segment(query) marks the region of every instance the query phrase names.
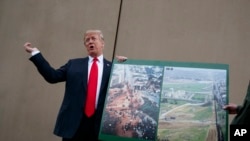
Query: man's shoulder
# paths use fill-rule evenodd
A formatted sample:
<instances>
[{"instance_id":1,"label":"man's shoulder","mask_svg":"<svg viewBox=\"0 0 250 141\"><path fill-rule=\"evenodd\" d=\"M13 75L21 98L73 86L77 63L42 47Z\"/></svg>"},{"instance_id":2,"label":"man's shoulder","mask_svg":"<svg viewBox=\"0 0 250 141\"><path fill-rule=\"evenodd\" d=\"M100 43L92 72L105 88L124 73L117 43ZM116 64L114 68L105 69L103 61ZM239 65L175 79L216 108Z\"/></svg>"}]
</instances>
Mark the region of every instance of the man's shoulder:
<instances>
[{"instance_id":1,"label":"man's shoulder","mask_svg":"<svg viewBox=\"0 0 250 141\"><path fill-rule=\"evenodd\" d=\"M103 58L104 62L107 63L111 64L112 62L108 60L105 58Z\"/></svg>"},{"instance_id":2,"label":"man's shoulder","mask_svg":"<svg viewBox=\"0 0 250 141\"><path fill-rule=\"evenodd\" d=\"M75 58L68 60L71 61L75 62L82 61L87 61L88 59L88 57L83 57L85 58Z\"/></svg>"},{"instance_id":3,"label":"man's shoulder","mask_svg":"<svg viewBox=\"0 0 250 141\"><path fill-rule=\"evenodd\" d=\"M87 64L88 62L88 58L86 57L84 58L73 58L68 60L67 64L71 64L71 65L75 64L76 65Z\"/></svg>"}]
</instances>

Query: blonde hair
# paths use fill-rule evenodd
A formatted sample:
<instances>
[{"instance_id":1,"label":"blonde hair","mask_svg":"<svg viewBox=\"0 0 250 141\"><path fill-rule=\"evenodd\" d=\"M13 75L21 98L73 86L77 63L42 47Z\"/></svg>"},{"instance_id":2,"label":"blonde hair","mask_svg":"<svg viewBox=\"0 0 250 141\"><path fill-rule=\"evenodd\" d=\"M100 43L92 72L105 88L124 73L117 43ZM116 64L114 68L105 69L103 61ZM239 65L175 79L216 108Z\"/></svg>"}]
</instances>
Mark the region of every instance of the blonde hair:
<instances>
[{"instance_id":1,"label":"blonde hair","mask_svg":"<svg viewBox=\"0 0 250 141\"><path fill-rule=\"evenodd\" d=\"M104 42L104 37L102 31L100 30L87 30L84 35L84 39L83 39L85 43L85 38L88 33L98 33L102 41L103 40Z\"/></svg>"}]
</instances>

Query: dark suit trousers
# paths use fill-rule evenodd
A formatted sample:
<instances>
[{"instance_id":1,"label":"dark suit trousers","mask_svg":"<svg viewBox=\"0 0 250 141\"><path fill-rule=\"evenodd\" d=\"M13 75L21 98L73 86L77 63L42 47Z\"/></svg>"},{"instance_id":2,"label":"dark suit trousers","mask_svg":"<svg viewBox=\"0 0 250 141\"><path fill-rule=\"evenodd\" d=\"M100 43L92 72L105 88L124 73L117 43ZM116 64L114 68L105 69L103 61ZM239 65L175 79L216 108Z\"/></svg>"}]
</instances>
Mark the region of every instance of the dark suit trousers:
<instances>
[{"instance_id":1,"label":"dark suit trousers","mask_svg":"<svg viewBox=\"0 0 250 141\"><path fill-rule=\"evenodd\" d=\"M95 124L95 115L93 115L93 116L89 118L84 114L80 125L76 133L73 138L63 138L62 141L98 141L98 137L95 133L95 128L94 130Z\"/></svg>"}]
</instances>

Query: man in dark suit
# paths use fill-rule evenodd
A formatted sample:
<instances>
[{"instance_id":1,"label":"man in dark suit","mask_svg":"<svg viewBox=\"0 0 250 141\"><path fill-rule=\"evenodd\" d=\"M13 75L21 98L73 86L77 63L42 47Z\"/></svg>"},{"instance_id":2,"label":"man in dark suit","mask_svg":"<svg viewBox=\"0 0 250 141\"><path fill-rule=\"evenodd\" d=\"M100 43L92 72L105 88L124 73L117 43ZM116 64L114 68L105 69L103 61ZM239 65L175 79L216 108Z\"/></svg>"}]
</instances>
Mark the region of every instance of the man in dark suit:
<instances>
[{"instance_id":1,"label":"man in dark suit","mask_svg":"<svg viewBox=\"0 0 250 141\"><path fill-rule=\"evenodd\" d=\"M233 120L232 119L231 125L249 125L250 123L250 80L249 82L246 95L244 100L243 105L238 105L234 103L230 103L230 104L224 106L223 108L228 111L229 114L236 114L236 115Z\"/></svg>"},{"instance_id":2,"label":"man in dark suit","mask_svg":"<svg viewBox=\"0 0 250 141\"><path fill-rule=\"evenodd\" d=\"M105 101L106 94L111 70L111 62L107 60L103 57L104 41L102 32L99 30L88 30L84 35L84 44L86 48L88 53L88 57L69 60L66 64L57 69L53 69L36 47L32 47L31 43L28 42L24 44L25 50L33 56L30 59L34 64L37 68L39 72L44 78L48 83L66 82L66 86L63 100L57 119L54 131L54 135L55 134L61 137L63 141L97 141L100 127L102 114ZM98 71L97 86L95 100L95 109L94 114L88 116L85 112L88 87L88 84L90 69L93 63L94 58L98 59L97 63ZM121 56L117 56L118 61L121 62L126 60L126 57Z\"/></svg>"}]
</instances>

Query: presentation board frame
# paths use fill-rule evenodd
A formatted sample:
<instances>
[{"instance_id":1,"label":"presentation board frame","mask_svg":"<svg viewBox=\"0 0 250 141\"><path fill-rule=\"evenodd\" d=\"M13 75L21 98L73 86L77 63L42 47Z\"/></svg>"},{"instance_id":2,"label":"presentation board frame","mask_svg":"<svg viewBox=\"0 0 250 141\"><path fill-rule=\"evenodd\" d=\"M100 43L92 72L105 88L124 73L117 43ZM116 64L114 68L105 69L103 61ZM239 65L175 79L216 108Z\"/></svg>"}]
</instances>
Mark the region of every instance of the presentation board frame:
<instances>
[{"instance_id":1,"label":"presentation board frame","mask_svg":"<svg viewBox=\"0 0 250 141\"><path fill-rule=\"evenodd\" d=\"M228 103L229 78L229 66L225 64L190 62L183 62L148 60L132 60L130 59L123 63L114 62L112 68L101 124L99 139L106 141L144 141L155 140L160 141L179 140L202 141L211 140L228 141L228 116L227 112L223 110L222 106Z\"/></svg>"}]
</instances>

